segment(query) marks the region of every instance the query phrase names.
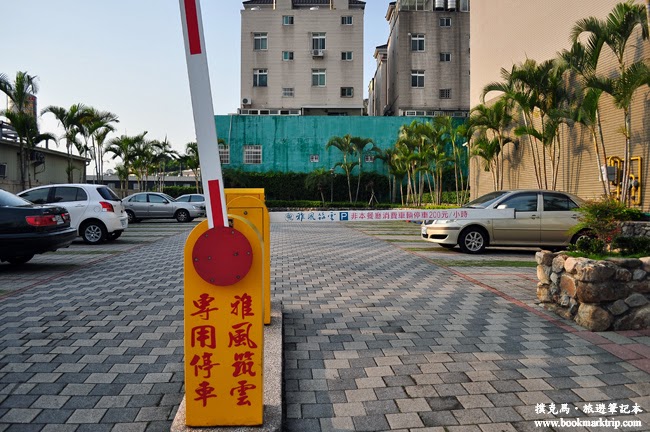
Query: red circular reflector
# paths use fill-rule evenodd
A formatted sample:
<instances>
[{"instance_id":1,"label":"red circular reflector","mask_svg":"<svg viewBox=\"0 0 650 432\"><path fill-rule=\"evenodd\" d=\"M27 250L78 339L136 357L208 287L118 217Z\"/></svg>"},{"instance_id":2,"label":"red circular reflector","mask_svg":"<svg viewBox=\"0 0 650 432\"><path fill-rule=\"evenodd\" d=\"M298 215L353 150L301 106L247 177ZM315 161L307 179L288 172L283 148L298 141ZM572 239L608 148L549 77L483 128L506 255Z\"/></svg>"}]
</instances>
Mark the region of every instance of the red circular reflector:
<instances>
[{"instance_id":1,"label":"red circular reflector","mask_svg":"<svg viewBox=\"0 0 650 432\"><path fill-rule=\"evenodd\" d=\"M230 286L242 280L248 273L252 267L253 255L251 244L243 234L233 228L225 227L216 227L210 229L200 236L193 248L192 259L194 267L201 278L211 284L219 286Z\"/></svg>"}]
</instances>

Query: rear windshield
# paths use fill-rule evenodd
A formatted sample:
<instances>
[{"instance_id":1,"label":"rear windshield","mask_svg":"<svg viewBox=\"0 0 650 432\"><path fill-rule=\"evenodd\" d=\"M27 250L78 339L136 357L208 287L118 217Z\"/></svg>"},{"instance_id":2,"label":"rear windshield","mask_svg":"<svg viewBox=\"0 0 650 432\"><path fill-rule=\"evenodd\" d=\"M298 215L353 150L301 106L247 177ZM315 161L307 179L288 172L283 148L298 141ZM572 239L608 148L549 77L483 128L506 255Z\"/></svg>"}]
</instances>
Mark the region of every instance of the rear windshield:
<instances>
[{"instance_id":1,"label":"rear windshield","mask_svg":"<svg viewBox=\"0 0 650 432\"><path fill-rule=\"evenodd\" d=\"M498 191L496 192L492 192L482 196L466 204L464 207L473 208L486 208L500 198L508 193L504 191Z\"/></svg>"},{"instance_id":2,"label":"rear windshield","mask_svg":"<svg viewBox=\"0 0 650 432\"><path fill-rule=\"evenodd\" d=\"M29 201L14 195L6 191L0 189L0 206L26 206L33 205Z\"/></svg>"},{"instance_id":3,"label":"rear windshield","mask_svg":"<svg viewBox=\"0 0 650 432\"><path fill-rule=\"evenodd\" d=\"M98 193L105 199L108 200L116 201L120 201L120 199L110 188L106 187L101 187L97 188Z\"/></svg>"}]
</instances>

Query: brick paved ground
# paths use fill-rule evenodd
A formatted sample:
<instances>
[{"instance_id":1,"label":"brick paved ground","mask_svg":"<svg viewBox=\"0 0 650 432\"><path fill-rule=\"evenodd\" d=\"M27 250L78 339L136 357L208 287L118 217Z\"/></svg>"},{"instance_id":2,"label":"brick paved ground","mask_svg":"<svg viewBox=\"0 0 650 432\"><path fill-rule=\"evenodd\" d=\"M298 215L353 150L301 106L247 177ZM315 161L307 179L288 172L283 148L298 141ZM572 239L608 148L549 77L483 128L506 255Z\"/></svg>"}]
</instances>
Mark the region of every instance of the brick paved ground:
<instances>
[{"instance_id":1,"label":"brick paved ground","mask_svg":"<svg viewBox=\"0 0 650 432\"><path fill-rule=\"evenodd\" d=\"M572 412L564 417L586 417L572 406L618 403L650 409L650 376L647 372L648 336L639 332L595 334L581 331L539 310L534 302L534 282L530 268L443 267L432 264L431 251L412 250L430 245L409 236L415 227L396 223L364 233L364 225L275 225L272 229L274 295L285 303L285 395L288 431L358 430L466 431L591 430L587 428L535 428L534 419L556 419L560 416L535 413L535 403L569 404ZM111 246L91 265L86 264L91 253L83 249L69 249L67 269L35 283L0 299L0 431L42 430L51 431L121 431L168 430L182 393L182 322L181 253L188 226L177 224L143 224L132 226L123 240L136 242L128 247ZM10 271L0 267L0 290L17 278L29 279L29 271ZM646 412L638 415L607 415L603 417L643 421L643 426L624 430L649 430L650 419ZM506 260L518 254L498 251L491 255ZM455 260L469 257L440 251Z\"/></svg>"},{"instance_id":2,"label":"brick paved ground","mask_svg":"<svg viewBox=\"0 0 650 432\"><path fill-rule=\"evenodd\" d=\"M275 293L283 300L285 315L285 382L288 431L348 430L367 431L390 430L472 431L555 430L534 427L533 419L554 419L560 416L535 413L535 403L569 404L572 412L564 417L586 417L572 407L599 403L638 404L644 411L650 408L650 375L584 337L557 325L543 313L496 290L491 284L511 292L506 276L485 282L468 280L460 271L436 267L429 261L397 248L401 242L394 242L396 226L389 229L389 243L343 227L277 225L273 231ZM626 420L642 420L643 426L626 430L648 430L649 414L617 416ZM569 430L608 430L601 428L573 428ZM508 269L504 272L515 274L523 269Z\"/></svg>"}]
</instances>

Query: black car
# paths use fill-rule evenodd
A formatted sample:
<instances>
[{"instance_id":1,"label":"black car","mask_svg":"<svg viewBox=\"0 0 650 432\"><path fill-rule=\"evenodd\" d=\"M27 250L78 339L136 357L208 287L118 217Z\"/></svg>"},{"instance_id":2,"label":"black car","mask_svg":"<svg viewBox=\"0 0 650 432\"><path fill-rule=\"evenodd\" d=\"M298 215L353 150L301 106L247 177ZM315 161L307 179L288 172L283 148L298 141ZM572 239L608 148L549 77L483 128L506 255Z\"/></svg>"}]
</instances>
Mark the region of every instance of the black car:
<instances>
[{"instance_id":1,"label":"black car","mask_svg":"<svg viewBox=\"0 0 650 432\"><path fill-rule=\"evenodd\" d=\"M15 195L0 189L0 262L6 261L12 264L23 264L30 260L34 255L63 248L68 247L76 237L76 229L70 227L70 215L65 208L56 206L38 205L33 204Z\"/></svg>"}]
</instances>

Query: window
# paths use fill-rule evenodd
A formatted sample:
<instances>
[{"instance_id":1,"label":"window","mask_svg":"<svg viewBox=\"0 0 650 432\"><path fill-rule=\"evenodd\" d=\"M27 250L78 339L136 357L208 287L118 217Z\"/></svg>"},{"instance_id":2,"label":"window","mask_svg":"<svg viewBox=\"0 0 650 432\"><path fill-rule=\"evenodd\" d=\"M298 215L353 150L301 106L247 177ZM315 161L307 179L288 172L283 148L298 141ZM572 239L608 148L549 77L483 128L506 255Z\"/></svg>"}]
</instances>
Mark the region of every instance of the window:
<instances>
[{"instance_id":1,"label":"window","mask_svg":"<svg viewBox=\"0 0 650 432\"><path fill-rule=\"evenodd\" d=\"M147 198L146 194L140 194L132 197L129 201L130 202L143 202L141 203L147 202Z\"/></svg>"},{"instance_id":2,"label":"window","mask_svg":"<svg viewBox=\"0 0 650 432\"><path fill-rule=\"evenodd\" d=\"M0 178L6 178L7 174L7 164L5 163L0 163Z\"/></svg>"},{"instance_id":3,"label":"window","mask_svg":"<svg viewBox=\"0 0 650 432\"><path fill-rule=\"evenodd\" d=\"M315 50L322 50L326 49L326 33L312 33L312 49Z\"/></svg>"},{"instance_id":4,"label":"window","mask_svg":"<svg viewBox=\"0 0 650 432\"><path fill-rule=\"evenodd\" d=\"M366 154L364 157L364 162L369 163L373 163L375 159L375 156L370 154Z\"/></svg>"},{"instance_id":5,"label":"window","mask_svg":"<svg viewBox=\"0 0 650 432\"><path fill-rule=\"evenodd\" d=\"M411 50L414 51L425 51L425 35L423 34L412 34L411 37Z\"/></svg>"},{"instance_id":6,"label":"window","mask_svg":"<svg viewBox=\"0 0 650 432\"><path fill-rule=\"evenodd\" d=\"M353 87L341 87L340 92L341 97L346 98L348 98L353 97L354 93L354 91Z\"/></svg>"},{"instance_id":7,"label":"window","mask_svg":"<svg viewBox=\"0 0 650 432\"><path fill-rule=\"evenodd\" d=\"M352 25L353 23L353 17L351 16L342 16L341 19L341 25Z\"/></svg>"},{"instance_id":8,"label":"window","mask_svg":"<svg viewBox=\"0 0 650 432\"><path fill-rule=\"evenodd\" d=\"M440 53L440 62L450 62L451 60L451 53Z\"/></svg>"},{"instance_id":9,"label":"window","mask_svg":"<svg viewBox=\"0 0 650 432\"><path fill-rule=\"evenodd\" d=\"M29 192L19 195L23 198L35 204L46 204L49 193L52 188L44 188L33 190Z\"/></svg>"},{"instance_id":10,"label":"window","mask_svg":"<svg viewBox=\"0 0 650 432\"><path fill-rule=\"evenodd\" d=\"M463 12L469 12L469 0L460 0L460 11Z\"/></svg>"},{"instance_id":11,"label":"window","mask_svg":"<svg viewBox=\"0 0 650 432\"><path fill-rule=\"evenodd\" d=\"M218 145L219 149L219 156L221 164L230 164L230 150L229 145L225 144L220 144Z\"/></svg>"},{"instance_id":12,"label":"window","mask_svg":"<svg viewBox=\"0 0 650 432\"><path fill-rule=\"evenodd\" d=\"M115 193L113 190L107 187L99 187L98 186L97 191L100 195L103 198L107 200L119 201L120 199Z\"/></svg>"},{"instance_id":13,"label":"window","mask_svg":"<svg viewBox=\"0 0 650 432\"><path fill-rule=\"evenodd\" d=\"M426 10L429 5L426 4L430 2L427 0L402 0L400 3L400 9L403 10Z\"/></svg>"},{"instance_id":14,"label":"window","mask_svg":"<svg viewBox=\"0 0 650 432\"><path fill-rule=\"evenodd\" d=\"M440 27L451 27L451 19L450 17L446 17L444 18L440 18L439 23Z\"/></svg>"},{"instance_id":15,"label":"window","mask_svg":"<svg viewBox=\"0 0 650 432\"><path fill-rule=\"evenodd\" d=\"M283 88L282 91L282 97L294 97L294 88Z\"/></svg>"},{"instance_id":16,"label":"window","mask_svg":"<svg viewBox=\"0 0 650 432\"><path fill-rule=\"evenodd\" d=\"M294 23L294 16L283 16L283 25L293 25Z\"/></svg>"},{"instance_id":17,"label":"window","mask_svg":"<svg viewBox=\"0 0 650 432\"><path fill-rule=\"evenodd\" d=\"M244 145L244 164L262 164L262 145Z\"/></svg>"},{"instance_id":18,"label":"window","mask_svg":"<svg viewBox=\"0 0 650 432\"><path fill-rule=\"evenodd\" d=\"M425 76L424 74L424 70L412 70L411 73L411 87L418 88L423 88L424 86L424 80Z\"/></svg>"},{"instance_id":19,"label":"window","mask_svg":"<svg viewBox=\"0 0 650 432\"><path fill-rule=\"evenodd\" d=\"M51 202L55 203L64 202L85 201L89 198L86 193L83 189L75 187L57 187L53 190L55 190L53 199Z\"/></svg>"},{"instance_id":20,"label":"window","mask_svg":"<svg viewBox=\"0 0 650 432\"><path fill-rule=\"evenodd\" d=\"M439 95L440 99L451 99L451 89L440 89L439 91Z\"/></svg>"},{"instance_id":21,"label":"window","mask_svg":"<svg viewBox=\"0 0 650 432\"><path fill-rule=\"evenodd\" d=\"M170 202L169 201L163 197L159 195L153 194L148 194L148 200L150 203L154 203L163 204Z\"/></svg>"},{"instance_id":22,"label":"window","mask_svg":"<svg viewBox=\"0 0 650 432\"><path fill-rule=\"evenodd\" d=\"M538 197L537 193L525 193L523 194L519 194L509 198L499 203L499 206L504 205L508 208L512 208L516 211L525 212L533 212L537 211L537 203Z\"/></svg>"},{"instance_id":23,"label":"window","mask_svg":"<svg viewBox=\"0 0 650 432\"><path fill-rule=\"evenodd\" d=\"M268 48L268 34L266 33L254 33L254 50L267 50Z\"/></svg>"},{"instance_id":24,"label":"window","mask_svg":"<svg viewBox=\"0 0 650 432\"><path fill-rule=\"evenodd\" d=\"M312 69L312 86L324 87L326 84L326 70L324 69Z\"/></svg>"},{"instance_id":25,"label":"window","mask_svg":"<svg viewBox=\"0 0 650 432\"><path fill-rule=\"evenodd\" d=\"M254 72L253 86L256 87L267 87L268 83L268 70L266 69L255 69Z\"/></svg>"},{"instance_id":26,"label":"window","mask_svg":"<svg viewBox=\"0 0 650 432\"><path fill-rule=\"evenodd\" d=\"M344 61L352 61L353 59L353 52L351 51L344 51L346 52L341 52L341 60Z\"/></svg>"},{"instance_id":27,"label":"window","mask_svg":"<svg viewBox=\"0 0 650 432\"><path fill-rule=\"evenodd\" d=\"M579 207L578 205L565 195L557 193L543 193L543 199L544 211L571 211Z\"/></svg>"},{"instance_id":28,"label":"window","mask_svg":"<svg viewBox=\"0 0 650 432\"><path fill-rule=\"evenodd\" d=\"M318 163L319 161L319 155L310 155L310 163Z\"/></svg>"},{"instance_id":29,"label":"window","mask_svg":"<svg viewBox=\"0 0 650 432\"><path fill-rule=\"evenodd\" d=\"M282 60L285 61L293 61L294 59L294 52L292 51L283 51L282 54Z\"/></svg>"}]
</instances>

